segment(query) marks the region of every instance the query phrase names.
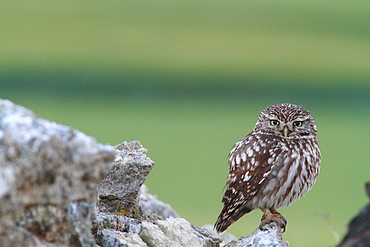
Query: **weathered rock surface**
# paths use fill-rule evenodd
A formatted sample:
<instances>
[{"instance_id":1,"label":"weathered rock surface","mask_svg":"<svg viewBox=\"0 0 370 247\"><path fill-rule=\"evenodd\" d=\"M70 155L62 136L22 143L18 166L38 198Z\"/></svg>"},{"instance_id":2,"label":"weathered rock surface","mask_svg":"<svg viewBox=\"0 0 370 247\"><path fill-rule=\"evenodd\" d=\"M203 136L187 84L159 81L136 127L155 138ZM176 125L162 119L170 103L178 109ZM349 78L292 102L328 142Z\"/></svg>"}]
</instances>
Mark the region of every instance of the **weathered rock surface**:
<instances>
[{"instance_id":1,"label":"weathered rock surface","mask_svg":"<svg viewBox=\"0 0 370 247\"><path fill-rule=\"evenodd\" d=\"M0 246L96 246L91 230L96 198L96 186L110 168L116 152L111 146L97 144L95 140L76 130L56 123L47 121L37 117L30 111L7 100L0 100Z\"/></svg>"},{"instance_id":2,"label":"weathered rock surface","mask_svg":"<svg viewBox=\"0 0 370 247\"><path fill-rule=\"evenodd\" d=\"M208 225L210 224L202 226L202 228L208 231L212 236L216 236L222 240L221 244L219 245L223 246L232 241L234 241L238 239L233 235L227 232L219 233L216 232L213 225Z\"/></svg>"},{"instance_id":3,"label":"weathered rock surface","mask_svg":"<svg viewBox=\"0 0 370 247\"><path fill-rule=\"evenodd\" d=\"M154 164L154 163L150 158L146 157L147 150L143 148L137 140L129 143L125 142L116 146L118 152L115 158L114 163L112 168L105 177L99 184L98 188L99 206L99 210L102 212L107 212L135 218L140 218L141 214L137 199L141 186L146 179Z\"/></svg>"},{"instance_id":4,"label":"weathered rock surface","mask_svg":"<svg viewBox=\"0 0 370 247\"><path fill-rule=\"evenodd\" d=\"M149 194L146 186L141 186L155 163L146 156L147 150L143 148L137 140L129 143L125 142L116 146L118 153L114 161L113 167L99 185L98 193L99 195L98 212L97 217L94 223L93 231L98 245L105 246L213 246L219 246L221 240L216 237L212 237L206 230L193 226L183 218L179 218L178 214L167 204L160 201L154 196Z\"/></svg>"},{"instance_id":5,"label":"weathered rock surface","mask_svg":"<svg viewBox=\"0 0 370 247\"><path fill-rule=\"evenodd\" d=\"M147 150L143 148L139 142L122 143L114 147L99 144L92 138L74 129L39 118L30 111L7 100L0 100L0 246L33 246L37 247L68 246L107 246L111 247L136 246L222 246L228 242L227 246L288 246L281 239L280 229L274 224L268 225L266 231L257 230L250 236L229 242L236 239L228 234L219 235L213 232L212 227L196 227L180 217L169 205L158 200L156 196L150 195L147 188L143 183L153 167L154 162L146 156Z\"/></svg>"},{"instance_id":6,"label":"weathered rock surface","mask_svg":"<svg viewBox=\"0 0 370 247\"><path fill-rule=\"evenodd\" d=\"M271 223L267 225L265 225L263 231L258 228L251 234L249 236L243 237L235 241L233 241L225 245L225 247L287 247L289 246L288 242L283 242L282 239L282 235L281 228L274 222Z\"/></svg>"}]
</instances>

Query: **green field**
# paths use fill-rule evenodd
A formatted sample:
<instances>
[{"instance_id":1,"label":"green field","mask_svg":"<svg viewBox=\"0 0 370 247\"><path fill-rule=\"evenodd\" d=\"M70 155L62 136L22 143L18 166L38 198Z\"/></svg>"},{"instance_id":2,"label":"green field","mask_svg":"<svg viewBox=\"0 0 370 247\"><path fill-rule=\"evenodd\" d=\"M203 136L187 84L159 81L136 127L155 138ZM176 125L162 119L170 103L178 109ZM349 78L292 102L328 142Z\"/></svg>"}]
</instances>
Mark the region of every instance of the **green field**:
<instances>
[{"instance_id":1,"label":"green field","mask_svg":"<svg viewBox=\"0 0 370 247\"><path fill-rule=\"evenodd\" d=\"M368 202L364 190L364 183L370 180L369 173L370 68L368 26L369 3L364 1L339 2L317 1L304 2L288 1L186 1L47 1L7 1L0 3L1 22L0 69L0 96L31 109L40 116L78 129L94 137L100 142L114 145L124 141L138 140L149 150L148 154L156 163L146 182L151 193L174 207L180 215L196 225L213 224L222 208L221 199L227 173L227 155L232 145L252 129L260 111L268 105L285 102L299 104L310 110L316 119L323 160L321 173L312 191L290 207L280 210L289 221L284 238L293 246L335 246L346 230L347 222ZM262 213L256 211L244 217L228 230L237 236L250 234L258 225Z\"/></svg>"}]
</instances>

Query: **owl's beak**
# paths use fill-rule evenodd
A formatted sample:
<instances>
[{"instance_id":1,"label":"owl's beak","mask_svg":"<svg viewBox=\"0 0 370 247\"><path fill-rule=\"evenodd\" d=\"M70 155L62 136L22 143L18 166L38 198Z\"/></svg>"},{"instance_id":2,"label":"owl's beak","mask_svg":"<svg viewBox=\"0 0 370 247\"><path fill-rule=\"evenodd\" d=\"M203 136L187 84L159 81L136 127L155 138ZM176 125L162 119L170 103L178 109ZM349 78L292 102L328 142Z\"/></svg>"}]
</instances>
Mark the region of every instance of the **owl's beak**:
<instances>
[{"instance_id":1,"label":"owl's beak","mask_svg":"<svg viewBox=\"0 0 370 247\"><path fill-rule=\"evenodd\" d=\"M287 137L289 133L289 131L288 126L284 126L283 129L283 133L284 137Z\"/></svg>"}]
</instances>

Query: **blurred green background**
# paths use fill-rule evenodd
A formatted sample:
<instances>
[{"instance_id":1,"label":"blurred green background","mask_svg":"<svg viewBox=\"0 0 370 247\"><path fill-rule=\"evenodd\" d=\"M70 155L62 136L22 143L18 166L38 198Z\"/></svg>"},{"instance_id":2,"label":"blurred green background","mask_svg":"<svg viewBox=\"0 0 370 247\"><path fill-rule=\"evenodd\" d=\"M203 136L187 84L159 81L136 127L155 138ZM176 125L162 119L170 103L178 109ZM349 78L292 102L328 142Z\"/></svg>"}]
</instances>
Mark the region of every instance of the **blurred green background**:
<instances>
[{"instance_id":1,"label":"blurred green background","mask_svg":"<svg viewBox=\"0 0 370 247\"><path fill-rule=\"evenodd\" d=\"M214 223L222 207L221 200L228 170L226 160L232 145L253 129L260 111L272 104L287 102L302 105L314 114L319 130L318 136L323 156L322 170L316 184L309 194L288 208L280 209L289 222L284 237L293 246L334 246L345 233L348 221L369 201L364 192L364 183L369 180L370 61L369 52L369 14L370 6L369 1L194 1L112 1L52 1L1 1L0 6L0 96L31 109L40 116L78 129L94 137L100 142L115 145L124 141L139 140L156 163L146 182L151 193L173 206L181 216L198 226ZM228 231L239 237L250 234L258 225L262 212L254 211L234 224Z\"/></svg>"}]
</instances>

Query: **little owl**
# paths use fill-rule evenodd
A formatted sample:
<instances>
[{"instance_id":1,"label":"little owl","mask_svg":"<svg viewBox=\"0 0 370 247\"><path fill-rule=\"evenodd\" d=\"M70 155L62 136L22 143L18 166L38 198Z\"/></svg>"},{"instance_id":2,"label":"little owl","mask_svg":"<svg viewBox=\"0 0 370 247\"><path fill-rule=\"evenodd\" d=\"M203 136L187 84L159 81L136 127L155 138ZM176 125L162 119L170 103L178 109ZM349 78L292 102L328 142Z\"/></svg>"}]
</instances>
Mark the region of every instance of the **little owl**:
<instances>
[{"instance_id":1,"label":"little owl","mask_svg":"<svg viewBox=\"0 0 370 247\"><path fill-rule=\"evenodd\" d=\"M319 173L321 161L321 157L318 143L316 139L317 128L312 115L305 109L300 106L285 103L270 106L261 112L253 131L236 143L229 154L229 173L224 196L222 200L224 206L215 224L215 228L218 232L222 232L246 213L258 208L262 210L264 214L261 220L260 229L266 224L275 221L285 231L287 221L281 214L276 211L277 208L289 205L307 193L312 187Z\"/></svg>"}]
</instances>

